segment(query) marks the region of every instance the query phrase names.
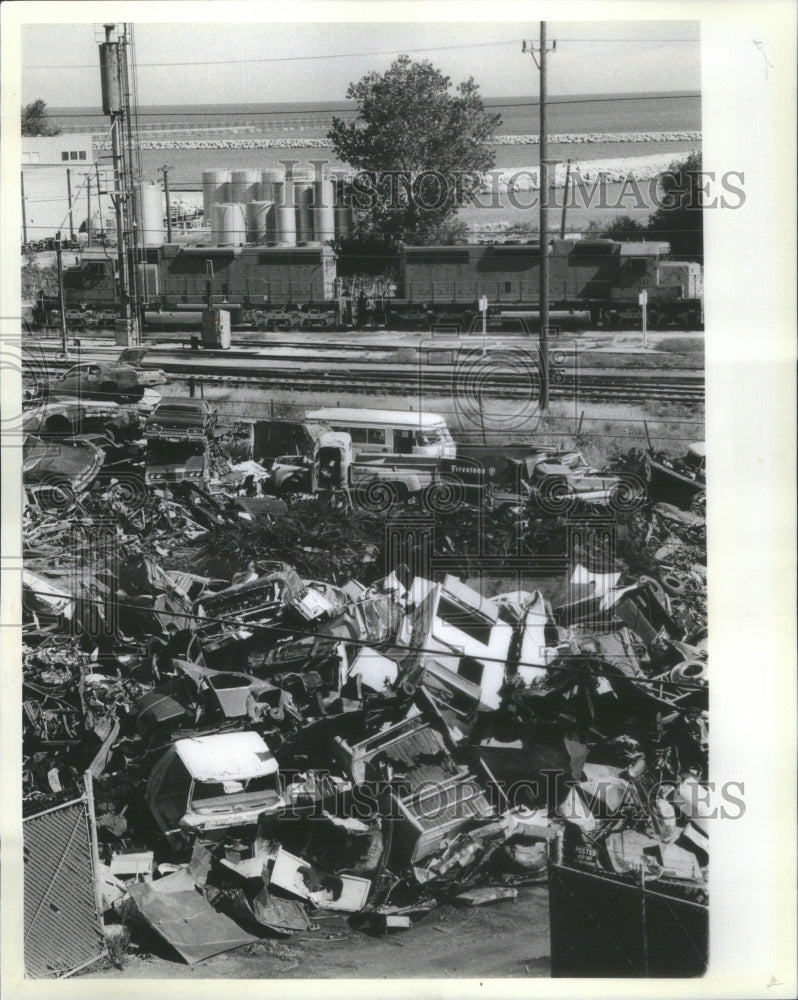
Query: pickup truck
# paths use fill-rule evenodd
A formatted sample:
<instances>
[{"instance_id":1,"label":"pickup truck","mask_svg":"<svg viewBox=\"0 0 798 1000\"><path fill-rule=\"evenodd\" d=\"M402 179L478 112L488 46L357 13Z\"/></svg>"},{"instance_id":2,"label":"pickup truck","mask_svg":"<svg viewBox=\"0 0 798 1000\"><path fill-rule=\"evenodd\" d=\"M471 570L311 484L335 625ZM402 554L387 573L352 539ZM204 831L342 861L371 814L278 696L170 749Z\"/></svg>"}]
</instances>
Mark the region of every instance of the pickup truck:
<instances>
[{"instance_id":1,"label":"pickup truck","mask_svg":"<svg viewBox=\"0 0 798 1000\"><path fill-rule=\"evenodd\" d=\"M452 512L464 503L490 508L513 507L532 501L546 512L565 513L576 500L603 506L617 501L634 510L644 495L643 483L615 473L605 473L591 467L578 452L516 446L505 450L470 448L471 453L456 458L410 455L355 454L349 434L334 430L321 436L312 458L286 456L276 459L271 471L272 485L276 492L345 492L360 509L382 512L408 500L417 502L421 509L434 514Z\"/></svg>"},{"instance_id":2,"label":"pickup truck","mask_svg":"<svg viewBox=\"0 0 798 1000\"><path fill-rule=\"evenodd\" d=\"M377 512L388 510L392 505L415 499L426 509L436 513L454 510L464 502L480 503L486 488L484 471L478 462L469 459L443 458L435 456L364 454L355 457L351 437L348 433L331 431L320 438L310 469L311 492L346 491L360 508Z\"/></svg>"}]
</instances>

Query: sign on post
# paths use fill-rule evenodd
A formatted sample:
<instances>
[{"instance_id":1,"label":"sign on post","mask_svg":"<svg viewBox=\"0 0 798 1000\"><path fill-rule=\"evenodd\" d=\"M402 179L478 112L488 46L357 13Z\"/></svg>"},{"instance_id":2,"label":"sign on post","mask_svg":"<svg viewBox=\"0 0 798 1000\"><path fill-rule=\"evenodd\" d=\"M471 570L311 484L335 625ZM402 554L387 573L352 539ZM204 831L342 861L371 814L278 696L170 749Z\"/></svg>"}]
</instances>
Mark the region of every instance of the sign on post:
<instances>
[{"instance_id":1,"label":"sign on post","mask_svg":"<svg viewBox=\"0 0 798 1000\"><path fill-rule=\"evenodd\" d=\"M482 295L479 300L479 308L482 314L483 342L483 358L486 353L486 343L487 325L486 321L488 305L488 301L487 296Z\"/></svg>"},{"instance_id":2,"label":"sign on post","mask_svg":"<svg viewBox=\"0 0 798 1000\"><path fill-rule=\"evenodd\" d=\"M644 349L647 349L647 290L644 289L640 291L638 299L642 310L642 322L643 344Z\"/></svg>"}]
</instances>

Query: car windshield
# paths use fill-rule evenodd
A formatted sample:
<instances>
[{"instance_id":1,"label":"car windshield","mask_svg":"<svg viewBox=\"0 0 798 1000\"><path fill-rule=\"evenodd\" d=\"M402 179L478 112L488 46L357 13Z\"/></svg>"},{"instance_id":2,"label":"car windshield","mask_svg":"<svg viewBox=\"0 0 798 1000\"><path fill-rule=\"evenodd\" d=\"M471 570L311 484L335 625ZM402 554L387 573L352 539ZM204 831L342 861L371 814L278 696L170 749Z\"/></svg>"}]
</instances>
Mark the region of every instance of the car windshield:
<instances>
[{"instance_id":1,"label":"car windshield","mask_svg":"<svg viewBox=\"0 0 798 1000\"><path fill-rule=\"evenodd\" d=\"M245 802L249 799L256 799L260 802L264 801L276 803L279 799L278 774L264 775L238 781L215 782L195 781L191 796L191 806L198 809L213 809L221 806L228 808Z\"/></svg>"},{"instance_id":2,"label":"car windshield","mask_svg":"<svg viewBox=\"0 0 798 1000\"><path fill-rule=\"evenodd\" d=\"M73 367L69 369L59 377L59 380L64 380L68 378L75 377L89 373L93 371L99 371L99 367L91 364L81 364Z\"/></svg>"},{"instance_id":3,"label":"car windshield","mask_svg":"<svg viewBox=\"0 0 798 1000\"><path fill-rule=\"evenodd\" d=\"M434 428L415 432L415 444L422 446L436 444L443 442L443 437L440 429Z\"/></svg>"}]
</instances>

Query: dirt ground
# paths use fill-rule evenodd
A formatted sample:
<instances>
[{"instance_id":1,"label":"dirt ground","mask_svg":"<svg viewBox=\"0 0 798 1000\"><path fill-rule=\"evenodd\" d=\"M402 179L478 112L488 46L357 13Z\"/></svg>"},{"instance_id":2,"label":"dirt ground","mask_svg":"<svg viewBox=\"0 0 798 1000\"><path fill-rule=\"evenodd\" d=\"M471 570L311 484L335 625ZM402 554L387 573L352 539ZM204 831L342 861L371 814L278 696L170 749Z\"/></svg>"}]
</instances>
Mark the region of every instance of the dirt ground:
<instances>
[{"instance_id":1,"label":"dirt ground","mask_svg":"<svg viewBox=\"0 0 798 1000\"><path fill-rule=\"evenodd\" d=\"M546 886L521 886L517 899L473 908L444 905L433 910L407 930L393 931L388 935L375 935L350 928L346 915L318 914L319 930L281 940L264 940L189 966L156 940L152 942L160 954L137 954L133 945L122 970L106 962L91 969L81 979L306 979L367 978L390 979L415 978L497 978L546 977L550 975L548 901Z\"/></svg>"}]
</instances>

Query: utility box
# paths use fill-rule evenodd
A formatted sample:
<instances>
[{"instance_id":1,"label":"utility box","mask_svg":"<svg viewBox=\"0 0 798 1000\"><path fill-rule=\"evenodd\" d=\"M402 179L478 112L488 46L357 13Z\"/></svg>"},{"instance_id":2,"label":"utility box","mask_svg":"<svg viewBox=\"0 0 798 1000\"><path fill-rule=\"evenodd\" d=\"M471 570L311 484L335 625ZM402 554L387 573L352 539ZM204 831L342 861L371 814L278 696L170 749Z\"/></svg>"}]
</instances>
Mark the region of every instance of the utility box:
<instances>
[{"instance_id":1,"label":"utility box","mask_svg":"<svg viewBox=\"0 0 798 1000\"><path fill-rule=\"evenodd\" d=\"M120 319L114 320L115 341L116 345L122 347L128 347L133 346L133 323L131 319Z\"/></svg>"},{"instance_id":2,"label":"utility box","mask_svg":"<svg viewBox=\"0 0 798 1000\"><path fill-rule=\"evenodd\" d=\"M229 350L231 346L231 323L229 310L216 307L203 310L202 321L202 336L204 347Z\"/></svg>"}]
</instances>

